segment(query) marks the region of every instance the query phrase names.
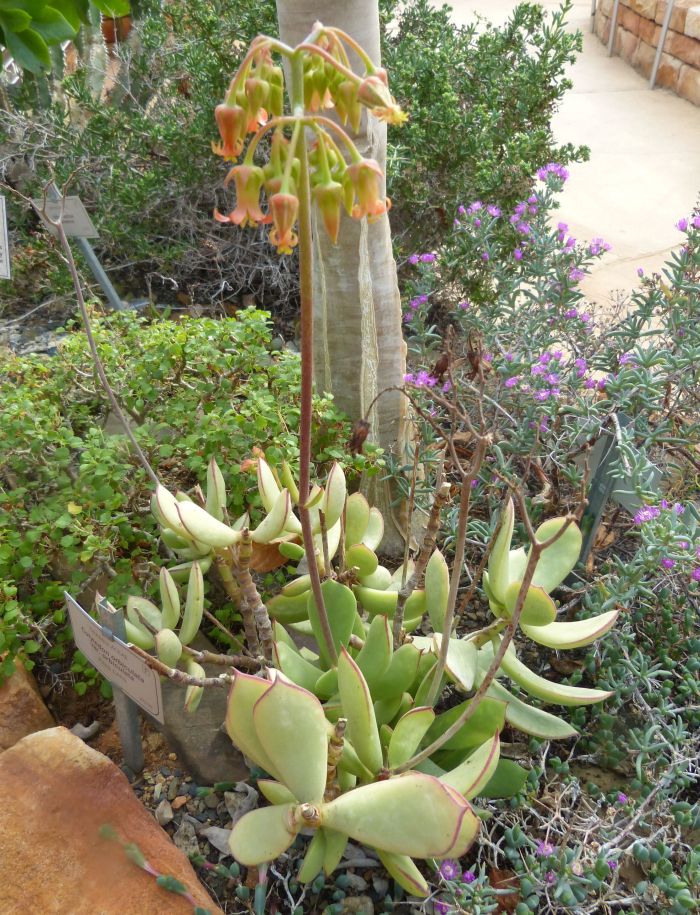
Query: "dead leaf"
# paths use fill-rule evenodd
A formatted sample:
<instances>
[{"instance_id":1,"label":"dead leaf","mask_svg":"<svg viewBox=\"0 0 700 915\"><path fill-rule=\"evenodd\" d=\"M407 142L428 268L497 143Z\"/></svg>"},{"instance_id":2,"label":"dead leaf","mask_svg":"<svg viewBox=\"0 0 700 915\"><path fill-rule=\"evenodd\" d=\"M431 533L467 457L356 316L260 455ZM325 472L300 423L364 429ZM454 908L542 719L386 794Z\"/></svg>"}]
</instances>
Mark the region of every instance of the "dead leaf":
<instances>
[{"instance_id":1,"label":"dead leaf","mask_svg":"<svg viewBox=\"0 0 700 915\"><path fill-rule=\"evenodd\" d=\"M505 895L499 895L497 898L497 908L495 911L501 913L513 913L520 901L519 880L516 874L511 870L505 870L494 868L489 868L489 881L492 887L496 890L507 890L512 891Z\"/></svg>"}]
</instances>

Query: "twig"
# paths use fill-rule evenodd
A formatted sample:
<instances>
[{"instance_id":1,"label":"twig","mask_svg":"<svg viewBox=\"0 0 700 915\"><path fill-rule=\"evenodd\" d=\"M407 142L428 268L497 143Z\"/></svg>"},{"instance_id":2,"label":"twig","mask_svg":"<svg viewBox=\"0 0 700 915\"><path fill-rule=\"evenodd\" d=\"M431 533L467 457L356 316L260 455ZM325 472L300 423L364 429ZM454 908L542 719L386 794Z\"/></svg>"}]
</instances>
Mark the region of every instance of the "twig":
<instances>
[{"instance_id":1,"label":"twig","mask_svg":"<svg viewBox=\"0 0 700 915\"><path fill-rule=\"evenodd\" d=\"M186 686L209 687L226 688L233 682L235 677L230 674L223 673L216 677L209 677L201 678L192 676L177 669L170 667L137 646L129 643L130 650L141 657L149 667L176 683Z\"/></svg>"},{"instance_id":2,"label":"twig","mask_svg":"<svg viewBox=\"0 0 700 915\"><path fill-rule=\"evenodd\" d=\"M248 528L243 531L243 536L238 548L237 555L236 575L241 587L243 603L248 613L252 614L253 624L257 631L257 635L262 646L264 657L268 662L272 662L273 648L273 634L268 611L260 596L249 570L249 566L252 556L252 542ZM245 625L247 631L249 623Z\"/></svg>"}]
</instances>

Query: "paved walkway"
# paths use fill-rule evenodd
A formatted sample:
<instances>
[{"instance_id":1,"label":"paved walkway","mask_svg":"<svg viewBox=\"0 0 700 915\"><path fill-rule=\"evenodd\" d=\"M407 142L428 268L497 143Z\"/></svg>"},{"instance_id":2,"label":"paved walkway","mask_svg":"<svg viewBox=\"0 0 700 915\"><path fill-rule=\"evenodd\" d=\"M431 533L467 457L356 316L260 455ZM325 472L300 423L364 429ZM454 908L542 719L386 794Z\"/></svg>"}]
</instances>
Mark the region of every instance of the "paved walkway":
<instances>
[{"instance_id":1,"label":"paved walkway","mask_svg":"<svg viewBox=\"0 0 700 915\"><path fill-rule=\"evenodd\" d=\"M600 235L614 246L582 286L589 298L602 302L618 299L620 290L628 293L636 284L639 265L648 272L659 269L681 237L674 223L691 212L700 191L700 108L663 89L648 90L647 81L617 57L608 58L607 49L590 30L591 0L575 0L569 24L585 33L583 52L570 72L574 85L565 98L553 124L557 139L590 146L591 161L570 167L571 177L561 198L562 207L556 216L568 222L573 235L583 240ZM469 22L477 12L497 24L505 20L517 3L501 0L452 0L455 22ZM560 5L550 0L539 0L548 11Z\"/></svg>"}]
</instances>

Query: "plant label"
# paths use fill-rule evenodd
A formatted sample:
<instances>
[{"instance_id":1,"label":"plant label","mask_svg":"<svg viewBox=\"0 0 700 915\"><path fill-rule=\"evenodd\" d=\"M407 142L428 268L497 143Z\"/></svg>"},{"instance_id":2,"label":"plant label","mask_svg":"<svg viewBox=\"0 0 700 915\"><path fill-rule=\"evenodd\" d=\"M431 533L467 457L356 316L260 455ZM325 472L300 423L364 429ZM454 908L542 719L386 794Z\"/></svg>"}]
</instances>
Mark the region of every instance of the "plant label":
<instances>
[{"instance_id":1,"label":"plant label","mask_svg":"<svg viewBox=\"0 0 700 915\"><path fill-rule=\"evenodd\" d=\"M42 198L32 199L33 203L42 217L44 212L49 219L56 221L61 219L65 233L67 237L97 238L99 234L82 202L78 196L66 196L65 198L54 200L46 200ZM45 225L52 234L57 235L56 229L48 220L44 218Z\"/></svg>"},{"instance_id":2,"label":"plant label","mask_svg":"<svg viewBox=\"0 0 700 915\"><path fill-rule=\"evenodd\" d=\"M161 686L158 674L148 666L144 660L130 650L126 644L90 616L67 592L65 596L76 645L94 667L140 707L162 724L164 720Z\"/></svg>"},{"instance_id":3,"label":"plant label","mask_svg":"<svg viewBox=\"0 0 700 915\"><path fill-rule=\"evenodd\" d=\"M5 279L11 279L11 267L9 245L9 239L6 212L6 206L5 197L0 194L0 278Z\"/></svg>"}]
</instances>

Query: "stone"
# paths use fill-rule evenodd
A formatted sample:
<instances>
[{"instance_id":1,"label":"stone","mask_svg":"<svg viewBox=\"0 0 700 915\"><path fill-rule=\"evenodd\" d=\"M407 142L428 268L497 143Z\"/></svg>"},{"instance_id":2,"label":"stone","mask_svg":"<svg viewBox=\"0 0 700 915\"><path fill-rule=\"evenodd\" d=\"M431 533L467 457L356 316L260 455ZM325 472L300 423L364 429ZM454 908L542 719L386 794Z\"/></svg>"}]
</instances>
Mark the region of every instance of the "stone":
<instances>
[{"instance_id":1,"label":"stone","mask_svg":"<svg viewBox=\"0 0 700 915\"><path fill-rule=\"evenodd\" d=\"M646 77L649 77L651 73L656 54L656 49L650 45L640 40L631 59L632 66Z\"/></svg>"},{"instance_id":2,"label":"stone","mask_svg":"<svg viewBox=\"0 0 700 915\"><path fill-rule=\"evenodd\" d=\"M682 33L684 30L688 9L697 4L698 0L675 0L669 24L670 29ZM657 24L663 23L667 8L667 4L666 0L659 0L657 7L655 19Z\"/></svg>"},{"instance_id":3,"label":"stone","mask_svg":"<svg viewBox=\"0 0 700 915\"><path fill-rule=\"evenodd\" d=\"M696 105L700 105L700 70L687 66L682 66L680 70L677 86L677 91L679 95Z\"/></svg>"},{"instance_id":4,"label":"stone","mask_svg":"<svg viewBox=\"0 0 700 915\"><path fill-rule=\"evenodd\" d=\"M667 88L675 90L677 83L681 66L681 62L676 58L664 53L661 57L659 68L657 72L656 85L663 88Z\"/></svg>"},{"instance_id":5,"label":"stone","mask_svg":"<svg viewBox=\"0 0 700 915\"><path fill-rule=\"evenodd\" d=\"M645 19L640 19L640 23L638 33L640 40L649 44L656 48L660 39L661 27L656 24L653 20Z\"/></svg>"},{"instance_id":6,"label":"stone","mask_svg":"<svg viewBox=\"0 0 700 915\"><path fill-rule=\"evenodd\" d=\"M42 698L32 674L23 665L18 657L15 661L15 670L0 687L0 752L7 749L29 734L48 728L53 728L55 723Z\"/></svg>"},{"instance_id":7,"label":"stone","mask_svg":"<svg viewBox=\"0 0 700 915\"><path fill-rule=\"evenodd\" d=\"M211 785L223 781L238 781L248 778L249 772L242 755L234 746L222 727L227 708L227 690L211 688L205 690L198 708L192 715L184 711L185 689L166 679L162 683L162 691L165 726L147 716L154 727L162 732L168 744L174 751L181 766L192 775L199 785ZM211 642L199 634L192 642L192 647L201 650L216 651ZM222 670L220 666L204 665L207 676L218 676Z\"/></svg>"},{"instance_id":8,"label":"stone","mask_svg":"<svg viewBox=\"0 0 700 915\"><path fill-rule=\"evenodd\" d=\"M162 874L171 875L183 883L198 905L209 909L213 915L224 915L199 883L190 864L132 792L126 778L111 761L60 726L29 735L0 755L0 782L3 792L3 808L0 820L0 880L3 915L26 915L31 912L53 915L192 915L192 903L159 887L154 878L130 860L118 842L100 836L101 828L109 824L123 842L134 842L149 863Z\"/></svg>"},{"instance_id":9,"label":"stone","mask_svg":"<svg viewBox=\"0 0 700 915\"><path fill-rule=\"evenodd\" d=\"M200 848L197 839L195 826L187 819L183 819L173 836L173 841L176 846L188 856L200 854Z\"/></svg>"},{"instance_id":10,"label":"stone","mask_svg":"<svg viewBox=\"0 0 700 915\"><path fill-rule=\"evenodd\" d=\"M657 5L657 0L624 0L624 4L635 12L642 16L653 20L655 18Z\"/></svg>"},{"instance_id":11,"label":"stone","mask_svg":"<svg viewBox=\"0 0 700 915\"><path fill-rule=\"evenodd\" d=\"M638 37L632 33L624 29L618 28L616 34L614 48L617 54L629 63L631 61L639 41Z\"/></svg>"},{"instance_id":12,"label":"stone","mask_svg":"<svg viewBox=\"0 0 700 915\"><path fill-rule=\"evenodd\" d=\"M342 915L374 915L374 905L372 899L367 896L354 896L343 899L338 905L338 912Z\"/></svg>"},{"instance_id":13,"label":"stone","mask_svg":"<svg viewBox=\"0 0 700 915\"><path fill-rule=\"evenodd\" d=\"M689 8L684 26L684 32L687 37L700 40L700 4Z\"/></svg>"},{"instance_id":14,"label":"stone","mask_svg":"<svg viewBox=\"0 0 700 915\"><path fill-rule=\"evenodd\" d=\"M606 16L610 17L613 8L614 0L600 0L597 9L599 11Z\"/></svg>"},{"instance_id":15,"label":"stone","mask_svg":"<svg viewBox=\"0 0 700 915\"><path fill-rule=\"evenodd\" d=\"M215 849L225 856L231 856L231 852L229 844L229 840L232 830L214 826L208 826L200 831L200 835L204 837Z\"/></svg>"},{"instance_id":16,"label":"stone","mask_svg":"<svg viewBox=\"0 0 700 915\"><path fill-rule=\"evenodd\" d=\"M154 813L155 818L159 825L163 827L172 822L174 816L173 809L168 800L163 799L158 805Z\"/></svg>"},{"instance_id":17,"label":"stone","mask_svg":"<svg viewBox=\"0 0 700 915\"><path fill-rule=\"evenodd\" d=\"M244 782L240 782L236 784L234 791L228 791L224 792L224 800L227 812L231 818L233 826L246 813L256 808L258 801L258 792L249 785Z\"/></svg>"},{"instance_id":18,"label":"stone","mask_svg":"<svg viewBox=\"0 0 700 915\"><path fill-rule=\"evenodd\" d=\"M670 54L681 59L685 63L690 65L696 68L700 68L700 42L694 39L678 33L669 31L665 49Z\"/></svg>"},{"instance_id":19,"label":"stone","mask_svg":"<svg viewBox=\"0 0 700 915\"><path fill-rule=\"evenodd\" d=\"M596 13L594 23L595 33L602 42L607 45L610 33L610 18L606 16L599 10Z\"/></svg>"},{"instance_id":20,"label":"stone","mask_svg":"<svg viewBox=\"0 0 700 915\"><path fill-rule=\"evenodd\" d=\"M640 24L643 22L647 22L649 20L642 20L642 17L637 13L625 6L619 6L618 24L635 35L639 34Z\"/></svg>"}]
</instances>

